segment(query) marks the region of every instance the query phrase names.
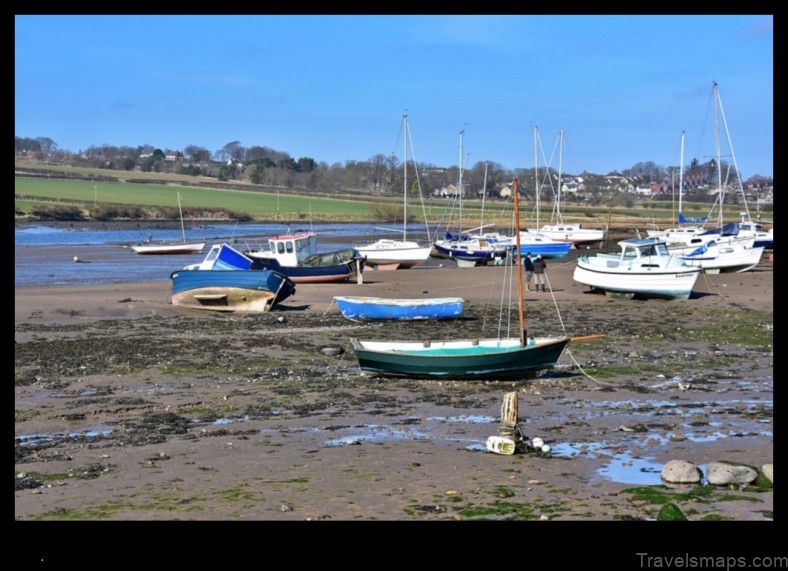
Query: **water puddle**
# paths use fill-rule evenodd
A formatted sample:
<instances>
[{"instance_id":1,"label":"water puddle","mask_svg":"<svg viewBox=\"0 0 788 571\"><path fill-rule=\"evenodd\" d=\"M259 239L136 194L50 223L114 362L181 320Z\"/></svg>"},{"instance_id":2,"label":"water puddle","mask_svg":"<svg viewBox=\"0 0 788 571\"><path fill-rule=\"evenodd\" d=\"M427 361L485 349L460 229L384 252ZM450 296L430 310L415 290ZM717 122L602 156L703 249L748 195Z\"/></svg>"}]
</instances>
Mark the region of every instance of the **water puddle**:
<instances>
[{"instance_id":1,"label":"water puddle","mask_svg":"<svg viewBox=\"0 0 788 571\"><path fill-rule=\"evenodd\" d=\"M52 442L66 438L75 440L86 439L102 438L110 436L113 431L109 428L99 428L97 429L91 429L81 432L62 433L42 434L21 435L14 437L20 446L34 446L41 445L47 442Z\"/></svg>"}]
</instances>

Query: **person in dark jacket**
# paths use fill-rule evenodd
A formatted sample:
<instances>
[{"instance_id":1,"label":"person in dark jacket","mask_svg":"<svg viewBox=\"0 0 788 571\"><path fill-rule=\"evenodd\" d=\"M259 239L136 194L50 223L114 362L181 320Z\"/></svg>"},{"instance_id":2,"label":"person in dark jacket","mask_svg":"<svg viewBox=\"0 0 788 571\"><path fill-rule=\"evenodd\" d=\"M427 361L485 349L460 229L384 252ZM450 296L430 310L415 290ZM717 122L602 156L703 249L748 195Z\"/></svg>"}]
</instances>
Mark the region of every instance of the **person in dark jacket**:
<instances>
[{"instance_id":1,"label":"person in dark jacket","mask_svg":"<svg viewBox=\"0 0 788 571\"><path fill-rule=\"evenodd\" d=\"M526 274L526 290L531 292L531 282L533 275L534 270L532 258L531 259L532 253L528 252L523 259L523 264Z\"/></svg>"},{"instance_id":2,"label":"person in dark jacket","mask_svg":"<svg viewBox=\"0 0 788 571\"><path fill-rule=\"evenodd\" d=\"M545 277L544 273L546 268L546 263L541 255L537 255L537 257L533 264L534 279L536 291L545 291Z\"/></svg>"}]
</instances>

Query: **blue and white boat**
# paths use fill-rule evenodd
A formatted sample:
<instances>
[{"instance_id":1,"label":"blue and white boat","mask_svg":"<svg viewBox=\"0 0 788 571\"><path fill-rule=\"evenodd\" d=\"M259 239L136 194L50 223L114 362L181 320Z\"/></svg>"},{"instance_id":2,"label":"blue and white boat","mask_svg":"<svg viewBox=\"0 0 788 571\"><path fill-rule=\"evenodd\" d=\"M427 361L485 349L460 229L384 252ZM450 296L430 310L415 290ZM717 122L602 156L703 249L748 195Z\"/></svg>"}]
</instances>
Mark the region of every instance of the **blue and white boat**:
<instances>
[{"instance_id":1,"label":"blue and white boat","mask_svg":"<svg viewBox=\"0 0 788 571\"><path fill-rule=\"evenodd\" d=\"M490 262L494 263L499 260L505 260L508 253L507 249L504 245L494 243L484 238L469 236L458 237L446 231L443 239L433 242L433 249L438 256L455 260L461 265L486 265Z\"/></svg>"},{"instance_id":2,"label":"blue and white boat","mask_svg":"<svg viewBox=\"0 0 788 571\"><path fill-rule=\"evenodd\" d=\"M555 240L546 235L539 232L534 232L525 230L520 232L520 254L524 256L527 253L531 253L534 257L540 255L544 258L560 258L566 255L573 246L572 241L563 241ZM508 236L495 232L489 232L478 235L478 239L482 239L515 255L517 254L517 244L516 237L512 236Z\"/></svg>"},{"instance_id":3,"label":"blue and white boat","mask_svg":"<svg viewBox=\"0 0 788 571\"><path fill-rule=\"evenodd\" d=\"M268 249L246 251L245 255L253 260L256 268L265 268L279 272L285 275L295 283L336 283L355 279L359 284L363 283L362 273L366 263L365 257L353 248L348 248L326 252L319 252L317 246L317 233L309 231L292 233L288 231L286 234L275 236L268 239Z\"/></svg>"},{"instance_id":4,"label":"blue and white boat","mask_svg":"<svg viewBox=\"0 0 788 571\"><path fill-rule=\"evenodd\" d=\"M286 275L269 269L253 269L254 261L226 244L218 244L213 246L201 263L188 266L183 269L172 272L172 305L219 311L249 313L267 312L276 304L295 294L295 285Z\"/></svg>"},{"instance_id":5,"label":"blue and white boat","mask_svg":"<svg viewBox=\"0 0 788 571\"><path fill-rule=\"evenodd\" d=\"M463 298L456 297L436 298L404 299L391 299L363 296L337 296L333 298L343 316L352 321L409 320L438 320L455 319L462 316L465 302Z\"/></svg>"}]
</instances>

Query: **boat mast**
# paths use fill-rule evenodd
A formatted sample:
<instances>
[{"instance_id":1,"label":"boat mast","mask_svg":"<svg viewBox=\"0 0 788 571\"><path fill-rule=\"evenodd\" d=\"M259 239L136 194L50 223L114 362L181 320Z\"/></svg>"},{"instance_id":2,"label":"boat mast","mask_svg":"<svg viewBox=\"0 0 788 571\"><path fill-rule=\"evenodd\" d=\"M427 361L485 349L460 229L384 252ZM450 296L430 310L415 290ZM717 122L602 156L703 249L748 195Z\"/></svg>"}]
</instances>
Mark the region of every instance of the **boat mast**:
<instances>
[{"instance_id":1,"label":"boat mast","mask_svg":"<svg viewBox=\"0 0 788 571\"><path fill-rule=\"evenodd\" d=\"M480 221L480 230L483 230L484 226L483 220L485 203L486 195L487 175L488 167L488 163L485 163L484 179L483 186L483 190L482 205Z\"/></svg>"},{"instance_id":2,"label":"boat mast","mask_svg":"<svg viewBox=\"0 0 788 571\"><path fill-rule=\"evenodd\" d=\"M524 321L523 279L522 268L522 257L520 241L519 204L519 195L518 180L516 177L513 181L514 211L514 217L516 244L516 262L518 270L518 309L520 329L520 337L521 347L526 347L527 332Z\"/></svg>"},{"instance_id":3,"label":"boat mast","mask_svg":"<svg viewBox=\"0 0 788 571\"><path fill-rule=\"evenodd\" d=\"M408 116L406 112L403 116L404 157L403 166L403 184L404 188L403 231L403 240L407 240L407 153L408 131Z\"/></svg>"},{"instance_id":4,"label":"boat mast","mask_svg":"<svg viewBox=\"0 0 788 571\"><path fill-rule=\"evenodd\" d=\"M685 133L686 132L682 131L681 138L680 162L679 183L679 213L683 212L682 211L683 179L684 150L685 137Z\"/></svg>"},{"instance_id":5,"label":"boat mast","mask_svg":"<svg viewBox=\"0 0 788 571\"><path fill-rule=\"evenodd\" d=\"M558 182L558 186L556 204L557 221L559 224L563 224L563 219L561 213L560 206L562 183L562 167L563 145L563 138L564 132L562 127L559 134L559 159Z\"/></svg>"},{"instance_id":6,"label":"boat mast","mask_svg":"<svg viewBox=\"0 0 788 571\"><path fill-rule=\"evenodd\" d=\"M182 230L182 239L184 244L186 243L186 239L185 230L182 211L181 204L180 194L181 193L177 192L177 196L179 211L180 219Z\"/></svg>"},{"instance_id":7,"label":"boat mast","mask_svg":"<svg viewBox=\"0 0 788 571\"><path fill-rule=\"evenodd\" d=\"M715 82L716 99L722 119L722 123L725 130L727 144L730 151L732 161L741 196L745 211L744 215L746 216L747 221L751 221L749 209L744 190L743 183L741 179L741 172L738 167L725 115L721 99L718 92L717 84Z\"/></svg>"},{"instance_id":8,"label":"boat mast","mask_svg":"<svg viewBox=\"0 0 788 571\"><path fill-rule=\"evenodd\" d=\"M459 130L459 163L458 161L459 170L458 184L459 202L459 228L460 240L462 237L462 227L463 223L462 216L462 182L463 166L462 141L464 130Z\"/></svg>"},{"instance_id":9,"label":"boat mast","mask_svg":"<svg viewBox=\"0 0 788 571\"><path fill-rule=\"evenodd\" d=\"M538 144L537 127L536 125L533 126L534 144L534 148L535 164L534 168L535 180L535 188L536 210L536 225L537 231L539 228L540 198L540 193L538 171Z\"/></svg>"},{"instance_id":10,"label":"boat mast","mask_svg":"<svg viewBox=\"0 0 788 571\"><path fill-rule=\"evenodd\" d=\"M718 213L718 227L721 229L724 223L723 213L724 193L722 180L721 159L720 137L719 122L719 104L717 83L715 81L713 85L714 99L715 131L715 141L717 157L718 185L719 215Z\"/></svg>"}]
</instances>

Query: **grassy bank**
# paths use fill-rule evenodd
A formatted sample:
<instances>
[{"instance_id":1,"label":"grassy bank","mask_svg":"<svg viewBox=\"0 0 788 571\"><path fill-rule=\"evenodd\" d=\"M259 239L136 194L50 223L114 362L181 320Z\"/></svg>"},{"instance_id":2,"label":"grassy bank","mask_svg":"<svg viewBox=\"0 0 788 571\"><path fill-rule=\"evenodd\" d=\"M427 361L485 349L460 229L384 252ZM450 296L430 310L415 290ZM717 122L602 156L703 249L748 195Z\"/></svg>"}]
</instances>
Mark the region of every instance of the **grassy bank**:
<instances>
[{"instance_id":1,"label":"grassy bank","mask_svg":"<svg viewBox=\"0 0 788 571\"><path fill-rule=\"evenodd\" d=\"M95 169L75 169L67 167L18 169L15 179L15 211L17 218L50 219L177 219L177 196L180 192L185 215L197 219L226 219L268 221L363 222L402 222L403 197L374 194L356 189L349 189L331 195L300 189L264 186L241 182L226 183L204 177L155 173L120 173ZM417 223L426 218L430 225L461 226L466 229L484 224L505 230L512 227L512 205L506 200L464 199L461 212L454 200L431 196L419 201L411 201L408 206L408 221ZM642 202L630 207L594 206L566 201L562 207L564 222L578 222L590 227L645 230L649 224L668 225L676 218L675 207L669 202ZM532 228L551 220L552 202L541 201L539 221L536 205L532 200L521 205L521 225ZM709 204L684 204L686 216L700 216L708 213ZM731 220L738 220L738 209L734 205L729 209ZM764 221L771 222L771 212Z\"/></svg>"}]
</instances>

